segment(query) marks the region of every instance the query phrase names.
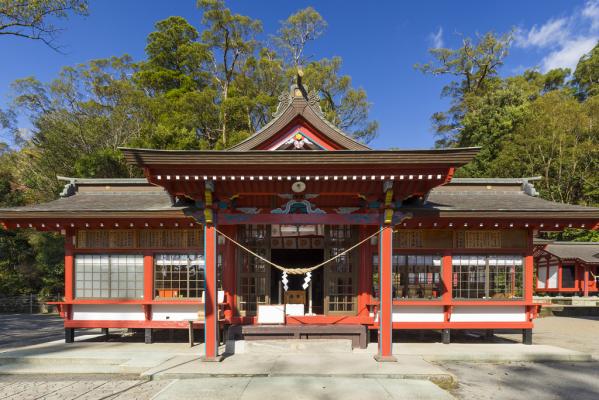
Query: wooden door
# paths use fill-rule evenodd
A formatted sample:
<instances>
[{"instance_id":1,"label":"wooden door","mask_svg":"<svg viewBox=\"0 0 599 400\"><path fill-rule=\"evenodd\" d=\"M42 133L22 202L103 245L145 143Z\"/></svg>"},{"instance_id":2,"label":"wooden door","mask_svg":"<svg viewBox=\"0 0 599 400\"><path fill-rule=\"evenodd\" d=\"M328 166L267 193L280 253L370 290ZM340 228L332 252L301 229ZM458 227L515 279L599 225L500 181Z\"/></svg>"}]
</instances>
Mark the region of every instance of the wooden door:
<instances>
[{"instance_id":1,"label":"wooden door","mask_svg":"<svg viewBox=\"0 0 599 400\"><path fill-rule=\"evenodd\" d=\"M356 315L357 311L357 269L359 255L356 248L350 252L340 257L324 266L324 283L325 305L324 303L325 314L338 315ZM349 225L333 225L326 227L325 234L325 259L327 260L342 252L356 243L358 233L356 228Z\"/></svg>"},{"instance_id":2,"label":"wooden door","mask_svg":"<svg viewBox=\"0 0 599 400\"><path fill-rule=\"evenodd\" d=\"M236 260L238 264L237 285L237 305L241 316L255 316L257 313L257 308L259 304L270 304L269 294L270 284L270 266L262 260L252 255L243 249L238 248ZM239 242L256 253L270 261L270 234L268 225L244 225L239 227Z\"/></svg>"}]
</instances>

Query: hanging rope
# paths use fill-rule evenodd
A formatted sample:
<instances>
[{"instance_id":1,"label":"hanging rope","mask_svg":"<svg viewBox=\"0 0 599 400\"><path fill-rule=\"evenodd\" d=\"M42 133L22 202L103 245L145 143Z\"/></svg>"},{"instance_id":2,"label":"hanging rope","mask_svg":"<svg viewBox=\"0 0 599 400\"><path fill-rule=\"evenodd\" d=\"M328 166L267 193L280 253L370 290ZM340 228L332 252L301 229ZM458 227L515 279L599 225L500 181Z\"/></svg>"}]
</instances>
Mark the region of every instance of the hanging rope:
<instances>
[{"instance_id":1,"label":"hanging rope","mask_svg":"<svg viewBox=\"0 0 599 400\"><path fill-rule=\"evenodd\" d=\"M256 253L227 235L215 228L215 231L242 249L270 265L290 275L302 275L311 272L348 253L361 245L380 233L385 229L392 229L389 227L384 227L349 248L329 259L311 267L299 268L289 268L276 264Z\"/></svg>"}]
</instances>

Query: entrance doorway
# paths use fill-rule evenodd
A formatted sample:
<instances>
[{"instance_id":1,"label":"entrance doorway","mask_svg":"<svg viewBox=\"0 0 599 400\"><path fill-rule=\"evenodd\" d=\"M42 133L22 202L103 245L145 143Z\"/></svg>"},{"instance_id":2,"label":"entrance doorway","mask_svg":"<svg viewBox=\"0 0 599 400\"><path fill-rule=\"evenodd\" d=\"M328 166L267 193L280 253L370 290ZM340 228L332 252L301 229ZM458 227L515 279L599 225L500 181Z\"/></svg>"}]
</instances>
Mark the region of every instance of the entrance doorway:
<instances>
[{"instance_id":1,"label":"entrance doorway","mask_svg":"<svg viewBox=\"0 0 599 400\"><path fill-rule=\"evenodd\" d=\"M304 282L305 274L295 275L288 275L288 291L305 291L305 309L308 314L311 302L313 314L324 314L323 267L313 271L309 287L304 290L302 286ZM324 249L271 249L271 259L273 263L286 267L297 268L311 267L324 261ZM281 283L282 275L282 271L272 267L271 272L270 299L274 302L281 304L285 303L285 294Z\"/></svg>"}]
</instances>

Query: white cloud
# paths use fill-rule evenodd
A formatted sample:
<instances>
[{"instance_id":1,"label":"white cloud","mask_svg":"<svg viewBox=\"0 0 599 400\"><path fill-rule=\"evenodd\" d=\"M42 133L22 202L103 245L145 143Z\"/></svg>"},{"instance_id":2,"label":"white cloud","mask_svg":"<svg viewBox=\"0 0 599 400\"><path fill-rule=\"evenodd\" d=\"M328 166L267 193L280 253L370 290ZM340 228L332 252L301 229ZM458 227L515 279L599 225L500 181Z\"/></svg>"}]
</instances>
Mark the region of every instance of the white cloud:
<instances>
[{"instance_id":1,"label":"white cloud","mask_svg":"<svg viewBox=\"0 0 599 400\"><path fill-rule=\"evenodd\" d=\"M597 37L582 37L565 42L558 50L553 51L543 58L542 63L542 70L546 71L557 68L570 68L573 72L579 60L582 56L590 51L597 43Z\"/></svg>"},{"instance_id":2,"label":"white cloud","mask_svg":"<svg viewBox=\"0 0 599 400\"><path fill-rule=\"evenodd\" d=\"M514 45L521 48L537 48L546 52L540 63L543 72L556 68L567 68L574 69L581 56L588 52L596 45L599 38L599 0L588 0L582 8L575 9L571 15L559 18L552 18L539 26L535 25L529 29L520 28L515 32Z\"/></svg>"},{"instance_id":3,"label":"white cloud","mask_svg":"<svg viewBox=\"0 0 599 400\"><path fill-rule=\"evenodd\" d=\"M599 0L589 0L585 5L581 13L583 17L588 19L591 24L591 29L595 30L599 29Z\"/></svg>"},{"instance_id":4,"label":"white cloud","mask_svg":"<svg viewBox=\"0 0 599 400\"><path fill-rule=\"evenodd\" d=\"M551 19L538 28L535 24L527 33L520 29L515 33L515 44L519 47L525 48L530 47L545 47L553 44L562 42L568 35L568 21L564 18L556 19L556 20Z\"/></svg>"},{"instance_id":5,"label":"white cloud","mask_svg":"<svg viewBox=\"0 0 599 400\"><path fill-rule=\"evenodd\" d=\"M442 48L444 44L443 37L443 28L439 27L438 31L435 33L430 33L429 35L429 39L431 43L432 48Z\"/></svg>"}]
</instances>

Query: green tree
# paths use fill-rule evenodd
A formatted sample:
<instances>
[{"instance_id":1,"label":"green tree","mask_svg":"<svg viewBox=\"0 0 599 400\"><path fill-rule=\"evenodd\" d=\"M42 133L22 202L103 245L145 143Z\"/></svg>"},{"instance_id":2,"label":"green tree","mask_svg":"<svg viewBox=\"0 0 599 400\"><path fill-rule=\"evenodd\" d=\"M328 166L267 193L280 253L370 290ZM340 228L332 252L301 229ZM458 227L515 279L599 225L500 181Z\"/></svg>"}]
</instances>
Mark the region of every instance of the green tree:
<instances>
[{"instance_id":1,"label":"green tree","mask_svg":"<svg viewBox=\"0 0 599 400\"><path fill-rule=\"evenodd\" d=\"M217 84L219 92L220 120L220 136L223 147L229 145L228 130L229 117L231 113L235 113L236 101L229 101L229 92L231 84L238 73L244 60L254 52L257 43L254 36L262 31L262 26L261 22L239 14L232 13L230 9L226 8L223 0L198 0L198 5L203 12L202 22L206 27L201 36L203 41L210 49L213 68L212 75Z\"/></svg>"},{"instance_id":2,"label":"green tree","mask_svg":"<svg viewBox=\"0 0 599 400\"><path fill-rule=\"evenodd\" d=\"M62 30L54 23L58 20L68 18L69 14L88 15L88 4L87 0L37 0L33 1L25 0L0 0L0 35L8 35L41 41L56 51L60 49L55 43L56 35Z\"/></svg>"},{"instance_id":3,"label":"green tree","mask_svg":"<svg viewBox=\"0 0 599 400\"><path fill-rule=\"evenodd\" d=\"M356 89L351 86L351 77L340 73L342 61L339 56L332 59L324 59L309 63L305 69L304 80L309 88L314 88L321 96L321 105L326 118L341 129L347 131L355 138L366 143L372 140L376 135L378 128L378 122L368 120L368 116L371 105L367 98L366 92L363 88Z\"/></svg>"},{"instance_id":4,"label":"green tree","mask_svg":"<svg viewBox=\"0 0 599 400\"><path fill-rule=\"evenodd\" d=\"M305 54L306 48L310 42L315 40L323 34L327 27L327 23L318 12L310 6L293 14L281 23L278 36L272 37L286 56L284 60L286 69L287 79L293 80L301 68L304 72L303 80L310 90L316 90L321 98L321 106L328 120L357 139L367 143L377 135L378 125L377 121L369 121L370 104L365 89L352 87L350 76L341 74L342 61L340 57L326 58L305 64L308 58Z\"/></svg>"},{"instance_id":5,"label":"green tree","mask_svg":"<svg viewBox=\"0 0 599 400\"><path fill-rule=\"evenodd\" d=\"M583 99L590 96L596 96L599 92L599 42L590 52L582 57L578 63L574 73L574 82L578 88L580 97Z\"/></svg>"},{"instance_id":6,"label":"green tree","mask_svg":"<svg viewBox=\"0 0 599 400\"><path fill-rule=\"evenodd\" d=\"M435 48L429 50L434 60L428 63L414 65L420 71L434 75L449 75L457 78L443 88L442 95L451 99L451 108L446 112L436 112L432 118L438 139L436 143L440 146L471 146L472 140L462 133L463 120L468 111L468 97L481 95L495 86L499 80L498 72L508 54L508 50L512 39L512 34L498 36L491 32L475 39L466 38L462 41L462 45L459 49Z\"/></svg>"},{"instance_id":7,"label":"green tree","mask_svg":"<svg viewBox=\"0 0 599 400\"><path fill-rule=\"evenodd\" d=\"M274 37L275 41L287 56L289 57L290 63L295 69L305 64L307 58L304 54L305 47L309 42L314 40L323 34L327 27L327 23L317 11L313 7L308 7L289 16L282 24L278 32L278 36Z\"/></svg>"},{"instance_id":8,"label":"green tree","mask_svg":"<svg viewBox=\"0 0 599 400\"><path fill-rule=\"evenodd\" d=\"M578 203L592 205L599 203L596 173L599 169L599 131L596 127L599 120L599 116L593 115L598 106L580 102L568 92L560 91L553 91L532 101L527 112L522 121L502 144L502 148L496 160L492 161L489 167L491 173L500 176L528 176L541 175L544 179L536 185L544 198L563 203Z\"/></svg>"},{"instance_id":9,"label":"green tree","mask_svg":"<svg viewBox=\"0 0 599 400\"><path fill-rule=\"evenodd\" d=\"M53 199L61 187L55 175L75 175L83 171L97 171L97 175L87 175L91 177L109 177L124 173L128 176L136 174L136 170L126 166L116 148L137 139L147 136L152 118L143 92L135 86L129 77L135 69L130 58L126 57L99 60L75 67L64 68L57 79L48 84L43 84L33 78L18 80L12 85L15 94L13 107L21 113L29 116L33 127L24 138L20 129L13 125L12 130L20 150L15 156L14 165L20 181L27 189L27 202ZM120 168L114 167L120 163Z\"/></svg>"}]
</instances>

